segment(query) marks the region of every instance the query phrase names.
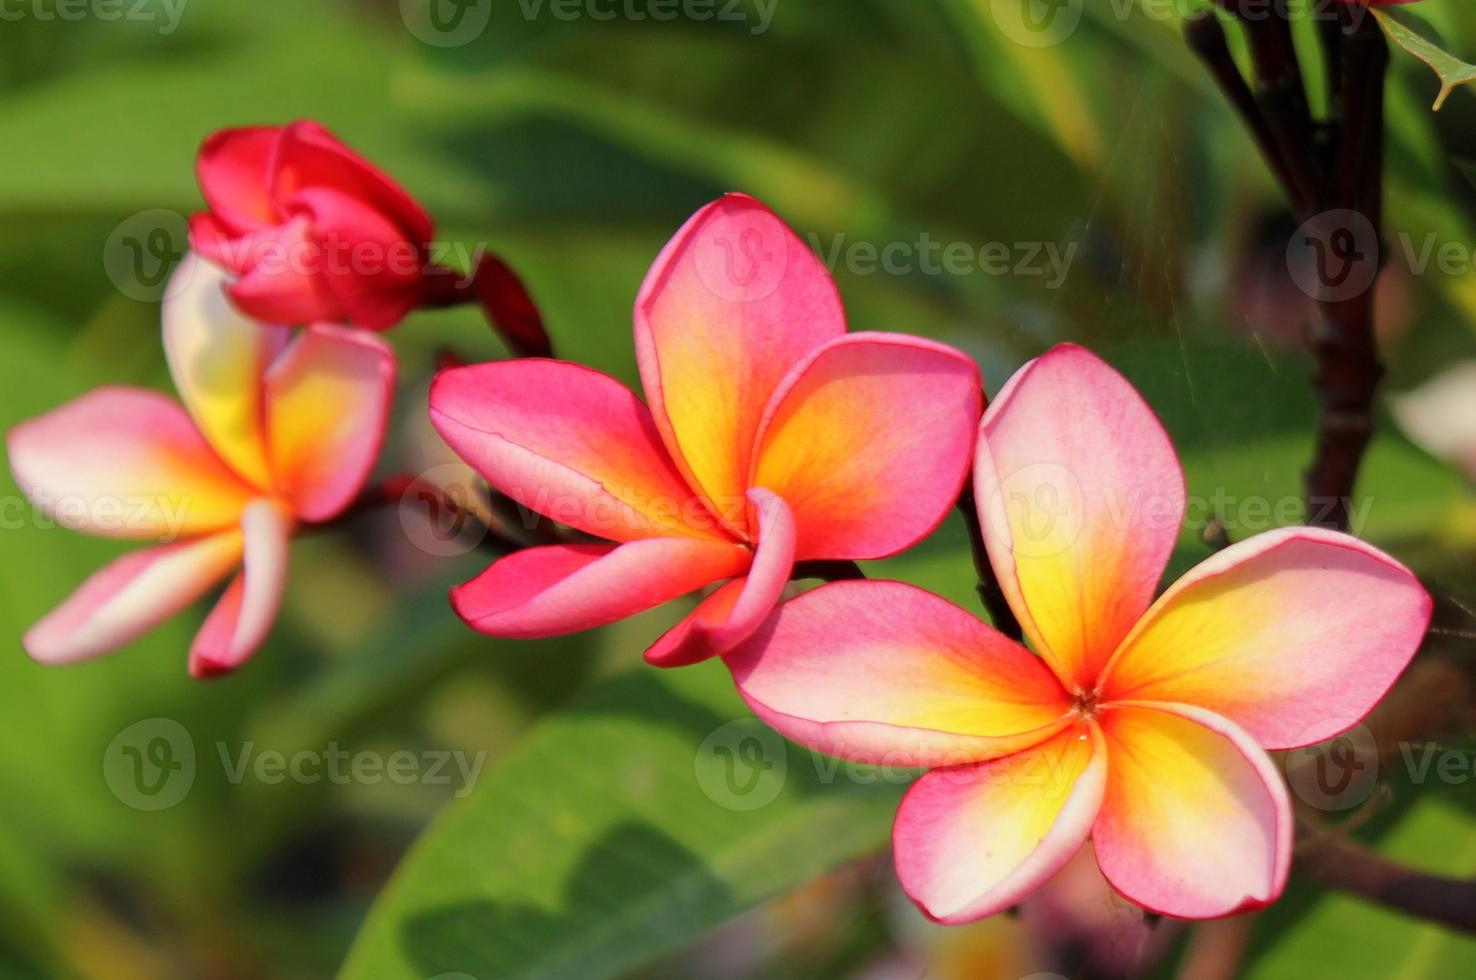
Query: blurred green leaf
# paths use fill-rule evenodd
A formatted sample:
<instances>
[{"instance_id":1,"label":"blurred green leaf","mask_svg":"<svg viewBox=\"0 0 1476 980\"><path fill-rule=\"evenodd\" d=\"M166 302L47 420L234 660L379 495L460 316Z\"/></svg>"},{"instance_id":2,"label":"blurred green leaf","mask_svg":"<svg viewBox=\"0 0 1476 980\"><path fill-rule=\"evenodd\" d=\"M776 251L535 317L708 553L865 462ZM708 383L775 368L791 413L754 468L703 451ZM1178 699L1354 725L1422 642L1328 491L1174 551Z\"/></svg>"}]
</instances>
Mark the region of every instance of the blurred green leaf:
<instances>
[{"instance_id":1,"label":"blurred green leaf","mask_svg":"<svg viewBox=\"0 0 1476 980\"><path fill-rule=\"evenodd\" d=\"M411 852L375 906L342 974L345 980L410 980L451 971L505 979L615 977L764 899L779 895L885 844L900 788L874 775L871 782L847 778L850 768L790 747L749 717L721 664L664 673L644 668L613 680L546 721L482 776L472 796L451 806Z\"/></svg>"}]
</instances>

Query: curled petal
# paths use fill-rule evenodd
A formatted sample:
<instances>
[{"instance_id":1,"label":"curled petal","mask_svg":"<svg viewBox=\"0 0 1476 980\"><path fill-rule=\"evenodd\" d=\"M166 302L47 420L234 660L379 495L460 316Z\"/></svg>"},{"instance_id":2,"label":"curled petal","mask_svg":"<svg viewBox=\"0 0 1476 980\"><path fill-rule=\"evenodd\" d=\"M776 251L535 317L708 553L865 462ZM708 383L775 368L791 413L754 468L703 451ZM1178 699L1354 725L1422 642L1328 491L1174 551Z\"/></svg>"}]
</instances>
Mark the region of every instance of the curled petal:
<instances>
[{"instance_id":1,"label":"curled petal","mask_svg":"<svg viewBox=\"0 0 1476 980\"><path fill-rule=\"evenodd\" d=\"M546 359L484 364L442 371L436 378L430 395L431 417L439 433L458 454L480 472L493 487L527 507L579 530L612 540L626 541L655 536L686 535L727 540L710 512L685 483L667 455L647 409L632 392L614 379L581 366Z\"/></svg>"},{"instance_id":2,"label":"curled petal","mask_svg":"<svg viewBox=\"0 0 1476 980\"><path fill-rule=\"evenodd\" d=\"M1101 737L1093 725L1071 725L1044 743L1000 759L928 772L912 786L899 808L892 833L897 874L905 891L931 918L950 925L992 916L1018 903L1057 872L1082 848L1101 804L1108 767Z\"/></svg>"},{"instance_id":3,"label":"curled petal","mask_svg":"<svg viewBox=\"0 0 1476 980\"><path fill-rule=\"evenodd\" d=\"M1277 899L1284 887L1290 864L1293 822L1285 785L1271 760L1243 729L1211 712L1188 706L1139 704L1110 707L1098 716L1110 753L1106 794L1091 835L1103 875L1126 897L1149 910L1182 918L1212 918L1261 907Z\"/></svg>"},{"instance_id":4,"label":"curled petal","mask_svg":"<svg viewBox=\"0 0 1476 980\"><path fill-rule=\"evenodd\" d=\"M66 664L109 653L129 643L194 602L222 580L242 558L242 534L233 530L134 552L114 561L92 576L64 602L25 634L21 644L32 658L44 664Z\"/></svg>"},{"instance_id":5,"label":"curled petal","mask_svg":"<svg viewBox=\"0 0 1476 980\"><path fill-rule=\"evenodd\" d=\"M6 440L10 466L18 484L37 506L64 526L107 537L159 540L211 532L234 526L255 491L234 474L208 446L186 411L176 402L160 394L142 389L111 387L99 389L13 429Z\"/></svg>"},{"instance_id":6,"label":"curled petal","mask_svg":"<svg viewBox=\"0 0 1476 980\"><path fill-rule=\"evenodd\" d=\"M321 247L313 236L310 220L305 216L297 216L279 226L226 242L217 243L207 255L239 277L228 289L231 299L245 313L264 322L297 325L318 321L335 322L344 318L341 303L322 273L323 259Z\"/></svg>"},{"instance_id":7,"label":"curled petal","mask_svg":"<svg viewBox=\"0 0 1476 980\"><path fill-rule=\"evenodd\" d=\"M359 199L398 224L404 236L417 243L428 243L434 236L434 226L428 215L400 185L316 122L304 120L290 124L282 130L270 180L270 191L276 201L287 202L305 188L330 188Z\"/></svg>"},{"instance_id":8,"label":"curled petal","mask_svg":"<svg viewBox=\"0 0 1476 980\"><path fill-rule=\"evenodd\" d=\"M680 468L733 531L744 532L750 459L763 412L786 374L815 348L845 332L844 313L833 282L817 256L774 213L750 197L733 193L697 212L664 248L646 277L635 306L635 342L642 380L657 427Z\"/></svg>"},{"instance_id":9,"label":"curled petal","mask_svg":"<svg viewBox=\"0 0 1476 980\"><path fill-rule=\"evenodd\" d=\"M1348 535L1313 528L1289 528L1256 536L1221 552L1190 571L1160 598L1112 661L1103 697L1112 700L1184 702L1214 711L1244 727L1263 747L1282 750L1323 741L1356 724L1381 699L1414 655L1428 626L1433 602L1410 571L1376 549Z\"/></svg>"},{"instance_id":10,"label":"curled petal","mask_svg":"<svg viewBox=\"0 0 1476 980\"><path fill-rule=\"evenodd\" d=\"M362 329L380 331L398 324L423 298L427 258L420 243L406 239L402 230L388 218L356 198L330 188L307 188L295 194L289 203L290 213L308 215L321 271L327 285L337 299L345 320Z\"/></svg>"},{"instance_id":11,"label":"curled petal","mask_svg":"<svg viewBox=\"0 0 1476 980\"><path fill-rule=\"evenodd\" d=\"M191 648L189 662L190 673L198 679L217 676L235 670L260 646L275 621L285 586L292 522L291 517L274 502L260 499L250 505L243 516L244 570L236 576L205 621Z\"/></svg>"},{"instance_id":12,"label":"curled petal","mask_svg":"<svg viewBox=\"0 0 1476 980\"><path fill-rule=\"evenodd\" d=\"M756 488L748 493L758 515L759 536L751 567L747 575L723 586L705 600L687 617L647 651L646 660L655 666L670 667L690 665L724 653L752 634L770 614L780 599L793 570L795 542L795 522L784 500L766 490Z\"/></svg>"},{"instance_id":13,"label":"curled petal","mask_svg":"<svg viewBox=\"0 0 1476 980\"><path fill-rule=\"evenodd\" d=\"M233 235L277 224L279 215L268 193L267 179L280 128L263 126L234 128L218 131L206 139L197 157L196 172L203 196L214 215L226 224Z\"/></svg>"},{"instance_id":14,"label":"curled petal","mask_svg":"<svg viewBox=\"0 0 1476 980\"><path fill-rule=\"evenodd\" d=\"M1019 370L984 413L975 465L975 493L986 545L1000 585L1033 645L1069 685L1086 688L1150 603L1177 536L1185 508L1184 481L1172 445L1156 417L1127 380L1094 355L1075 345L1061 345Z\"/></svg>"},{"instance_id":15,"label":"curled petal","mask_svg":"<svg viewBox=\"0 0 1476 980\"><path fill-rule=\"evenodd\" d=\"M746 570L750 556L735 544L692 538L651 538L620 545L557 545L524 550L497 561L475 579L451 591L453 608L472 628L489 635L514 638L532 638L564 635L612 623Z\"/></svg>"},{"instance_id":16,"label":"curled petal","mask_svg":"<svg viewBox=\"0 0 1476 980\"><path fill-rule=\"evenodd\" d=\"M272 479L266 450L261 377L269 363L287 341L286 329L260 324L236 311L224 293L229 281L224 271L192 253L176 268L163 304L163 334L165 353L180 397L212 447L244 479L260 489L271 489Z\"/></svg>"},{"instance_id":17,"label":"curled petal","mask_svg":"<svg viewBox=\"0 0 1476 980\"><path fill-rule=\"evenodd\" d=\"M859 581L827 584L786 603L755 634L725 657L741 695L764 721L792 740L827 754L862 762L914 766L953 765L997 757L1040 743L1069 723L1066 693L1039 659L963 610L930 593L896 582Z\"/></svg>"},{"instance_id":18,"label":"curled petal","mask_svg":"<svg viewBox=\"0 0 1476 980\"><path fill-rule=\"evenodd\" d=\"M269 447L278 487L292 503L297 517L312 523L334 518L353 500L374 467L385 436L395 381L395 356L381 340L362 331L320 324L301 332L266 374Z\"/></svg>"},{"instance_id":19,"label":"curled petal","mask_svg":"<svg viewBox=\"0 0 1476 980\"><path fill-rule=\"evenodd\" d=\"M798 535L797 554L801 560L831 558L868 559L885 557L910 547L937 527L958 499L974 446L982 400L978 369L971 359L950 347L905 335L864 333L841 337L816 351L786 379L765 415L752 484L773 489L793 508Z\"/></svg>"}]
</instances>

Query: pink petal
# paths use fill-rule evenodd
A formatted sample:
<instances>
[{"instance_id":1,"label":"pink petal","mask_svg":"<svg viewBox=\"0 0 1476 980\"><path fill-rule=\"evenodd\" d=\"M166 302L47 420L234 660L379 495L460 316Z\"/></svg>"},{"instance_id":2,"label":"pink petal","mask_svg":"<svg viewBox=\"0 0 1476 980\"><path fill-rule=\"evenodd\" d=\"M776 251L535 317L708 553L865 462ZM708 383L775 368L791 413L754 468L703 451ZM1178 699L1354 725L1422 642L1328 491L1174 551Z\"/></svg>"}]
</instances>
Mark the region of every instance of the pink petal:
<instances>
[{"instance_id":1,"label":"pink petal","mask_svg":"<svg viewBox=\"0 0 1476 980\"><path fill-rule=\"evenodd\" d=\"M399 225L406 237L418 243L427 243L434 238L434 225L423 209L398 183L343 143L318 123L305 120L291 124L283 129L272 176L271 189L276 200L286 202L305 188L329 188L359 199Z\"/></svg>"},{"instance_id":2,"label":"pink petal","mask_svg":"<svg viewBox=\"0 0 1476 980\"><path fill-rule=\"evenodd\" d=\"M330 188L307 188L295 193L287 204L290 213L309 216L324 280L335 296L346 320L363 329L379 331L396 325L422 300L427 259L420 243L409 241L399 226L358 199Z\"/></svg>"},{"instance_id":3,"label":"pink petal","mask_svg":"<svg viewBox=\"0 0 1476 980\"><path fill-rule=\"evenodd\" d=\"M858 761L907 766L951 765L993 758L1041 743L1069 723L1066 693L1039 659L951 603L914 587L894 582L859 581L828 584L783 604L761 629L725 657L740 692L758 716L788 738L824 753Z\"/></svg>"},{"instance_id":4,"label":"pink petal","mask_svg":"<svg viewBox=\"0 0 1476 980\"><path fill-rule=\"evenodd\" d=\"M455 451L481 473L493 487L527 507L560 522L603 538L625 541L654 536L688 535L725 539L710 512L693 494L667 456L648 410L633 393L613 379L582 366L547 360L523 360L479 365L443 371L437 376L430 395L431 417L439 433Z\"/></svg>"},{"instance_id":5,"label":"pink petal","mask_svg":"<svg viewBox=\"0 0 1476 980\"><path fill-rule=\"evenodd\" d=\"M244 541L244 570L233 581L205 621L191 648L189 667L191 675L197 678L215 677L236 669L260 646L275 621L285 586L292 524L291 517L274 502L260 499L248 507L242 522Z\"/></svg>"},{"instance_id":6,"label":"pink petal","mask_svg":"<svg viewBox=\"0 0 1476 980\"><path fill-rule=\"evenodd\" d=\"M11 470L18 484L39 509L65 526L107 537L163 540L185 535L199 535L234 526L254 493L212 451L180 404L156 392L133 388L103 387L11 430L6 441Z\"/></svg>"},{"instance_id":7,"label":"pink petal","mask_svg":"<svg viewBox=\"0 0 1476 980\"><path fill-rule=\"evenodd\" d=\"M772 489L794 509L800 559L874 559L907 549L936 528L957 501L973 452L982 401L978 369L972 360L950 347L905 335L865 333L839 338L817 350L788 376L764 416L752 484Z\"/></svg>"},{"instance_id":8,"label":"pink petal","mask_svg":"<svg viewBox=\"0 0 1476 980\"><path fill-rule=\"evenodd\" d=\"M1112 661L1103 697L1112 700L1183 702L1211 710L1243 726L1261 745L1274 750L1322 742L1359 722L1387 692L1419 647L1431 617L1432 599L1409 571L1380 551L1348 535L1318 529L1288 528L1249 538L1202 563L1174 584L1157 602Z\"/></svg>"},{"instance_id":9,"label":"pink petal","mask_svg":"<svg viewBox=\"0 0 1476 980\"><path fill-rule=\"evenodd\" d=\"M233 235L277 224L279 217L267 192L268 169L281 128L261 126L226 129L214 133L205 140L196 160L196 174L205 200L218 219L226 222Z\"/></svg>"},{"instance_id":10,"label":"pink petal","mask_svg":"<svg viewBox=\"0 0 1476 980\"><path fill-rule=\"evenodd\" d=\"M1458 363L1416 389L1392 398L1391 405L1396 421L1412 441L1434 455L1448 460L1460 466L1470 480L1476 481L1476 359Z\"/></svg>"},{"instance_id":11,"label":"pink petal","mask_svg":"<svg viewBox=\"0 0 1476 980\"><path fill-rule=\"evenodd\" d=\"M346 328L319 324L301 332L266 374L269 450L279 489L289 497L299 518L313 523L328 520L340 513L357 495L376 463L386 432L395 381L395 359L389 348L374 335Z\"/></svg>"},{"instance_id":12,"label":"pink petal","mask_svg":"<svg viewBox=\"0 0 1476 980\"><path fill-rule=\"evenodd\" d=\"M279 226L224 244L219 250L219 262L239 278L227 289L231 299L246 314L262 322L298 325L319 321L336 322L344 318L341 304L322 272L324 262L320 247L312 235L311 221L305 216L298 216Z\"/></svg>"},{"instance_id":13,"label":"pink petal","mask_svg":"<svg viewBox=\"0 0 1476 980\"><path fill-rule=\"evenodd\" d=\"M975 492L990 558L1006 597L1033 644L1067 684L1085 690L1150 603L1177 536L1185 508L1183 477L1170 441L1154 414L1126 379L1094 355L1075 345L1061 345L1019 370L984 413L975 468Z\"/></svg>"},{"instance_id":14,"label":"pink petal","mask_svg":"<svg viewBox=\"0 0 1476 980\"><path fill-rule=\"evenodd\" d=\"M473 628L490 636L530 638L564 635L612 623L746 570L749 554L734 544L694 538L650 538L617 546L593 544L547 546L521 551L497 561L476 578L452 591L452 604L458 614Z\"/></svg>"},{"instance_id":15,"label":"pink petal","mask_svg":"<svg viewBox=\"0 0 1476 980\"><path fill-rule=\"evenodd\" d=\"M242 534L233 530L134 552L117 559L86 580L68 599L29 630L22 639L22 646L33 659L46 664L66 664L98 656L123 647L196 601L229 573L242 557Z\"/></svg>"},{"instance_id":16,"label":"pink petal","mask_svg":"<svg viewBox=\"0 0 1476 980\"><path fill-rule=\"evenodd\" d=\"M1183 705L1110 706L1098 717L1108 745L1107 790L1091 836L1103 875L1128 899L1154 912L1184 918L1212 918L1261 907L1277 899L1285 885L1291 856L1293 820L1285 785L1273 762L1243 729L1211 712Z\"/></svg>"},{"instance_id":17,"label":"pink petal","mask_svg":"<svg viewBox=\"0 0 1476 980\"><path fill-rule=\"evenodd\" d=\"M635 306L635 341L642 380L656 424L678 465L733 530L744 531L750 458L764 410L787 373L817 347L845 332L845 317L836 289L820 260L775 214L749 196L732 194L704 208L694 215L661 252L645 279Z\"/></svg>"},{"instance_id":18,"label":"pink petal","mask_svg":"<svg viewBox=\"0 0 1476 980\"><path fill-rule=\"evenodd\" d=\"M794 519L785 501L766 490L756 489L748 492L758 514L759 536L752 563L747 575L723 586L647 651L646 660L655 666L670 667L690 665L722 654L751 635L770 614L779 601L793 571L795 539Z\"/></svg>"},{"instance_id":19,"label":"pink petal","mask_svg":"<svg viewBox=\"0 0 1476 980\"><path fill-rule=\"evenodd\" d=\"M912 786L899 808L892 833L896 870L904 890L932 919L952 925L995 915L1017 904L1063 867L1081 849L1101 805L1108 767L1100 735L1094 726L1073 725L1040 745L1000 759L928 772Z\"/></svg>"},{"instance_id":20,"label":"pink petal","mask_svg":"<svg viewBox=\"0 0 1476 980\"><path fill-rule=\"evenodd\" d=\"M224 271L191 253L176 268L162 308L164 350L180 397L211 446L245 480L260 489L270 490L273 482L265 442L262 375L288 338L284 328L263 325L237 312L224 293L229 280Z\"/></svg>"}]
</instances>

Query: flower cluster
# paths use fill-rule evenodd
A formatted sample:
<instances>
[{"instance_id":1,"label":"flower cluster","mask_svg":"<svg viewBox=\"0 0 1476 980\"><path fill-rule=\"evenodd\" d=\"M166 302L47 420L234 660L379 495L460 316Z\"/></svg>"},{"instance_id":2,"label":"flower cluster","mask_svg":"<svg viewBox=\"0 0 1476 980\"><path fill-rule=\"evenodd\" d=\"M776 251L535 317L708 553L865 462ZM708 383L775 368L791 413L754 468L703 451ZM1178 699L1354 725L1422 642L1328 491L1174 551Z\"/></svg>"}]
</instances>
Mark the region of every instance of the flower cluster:
<instances>
[{"instance_id":1,"label":"flower cluster","mask_svg":"<svg viewBox=\"0 0 1476 980\"><path fill-rule=\"evenodd\" d=\"M500 496L549 518L556 542L516 549L451 594L458 615L493 637L547 637L601 626L711 586L690 614L646 650L649 663L670 668L721 657L753 711L793 741L846 759L928 769L903 800L893 832L898 876L909 895L937 921L966 922L1009 908L1059 870L1089 839L1104 876L1143 908L1192 919L1224 915L1274 901L1287 878L1293 827L1286 789L1267 751L1319 743L1360 721L1406 667L1429 624L1431 600L1412 574L1387 555L1345 534L1291 527L1231 545L1156 595L1185 511L1184 478L1165 431L1130 383L1090 352L1066 344L1023 366L987 408L974 361L949 346L897 333L849 333L837 289L817 257L770 209L736 193L700 209L656 258L635 303L634 346L646 399L590 368L537 356L446 369L434 380L428 409L437 432ZM118 536L119 528L55 502L127 497L148 502L123 535L163 541L107 566L25 636L26 650L43 663L71 662L114 649L228 580L189 653L191 672L205 677L234 669L262 643L281 598L291 535L338 518L361 493L384 440L395 358L374 332L450 297L427 273L431 219L401 188L314 123L224 131L205 143L198 170L209 209L192 223L194 247L163 310L164 348L183 405L143 389L105 388L14 429L7 439L11 468L29 496L77 529ZM981 543L1026 642L1018 642L942 599L904 583L863 580L854 562L893 556L929 536L964 493L971 472ZM514 353L548 353L537 312L505 264L485 259L468 296L511 318ZM789 600L792 581L851 573Z\"/></svg>"}]
</instances>

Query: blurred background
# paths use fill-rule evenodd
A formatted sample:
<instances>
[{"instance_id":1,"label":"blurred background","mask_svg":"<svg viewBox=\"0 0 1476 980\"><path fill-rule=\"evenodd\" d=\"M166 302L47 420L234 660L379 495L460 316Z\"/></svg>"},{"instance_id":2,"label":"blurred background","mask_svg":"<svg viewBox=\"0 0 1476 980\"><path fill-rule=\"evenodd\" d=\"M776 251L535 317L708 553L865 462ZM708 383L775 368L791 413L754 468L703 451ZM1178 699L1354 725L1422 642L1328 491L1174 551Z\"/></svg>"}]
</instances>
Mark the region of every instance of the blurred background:
<instances>
[{"instance_id":1,"label":"blurred background","mask_svg":"<svg viewBox=\"0 0 1476 980\"><path fill-rule=\"evenodd\" d=\"M832 265L855 328L908 331L944 339L978 356L991 392L1021 363L1061 339L1086 342L1129 375L1164 419L1183 457L1194 501L1173 572L1210 554L1201 532L1215 516L1237 537L1293 521L1316 416L1304 339L1317 314L1287 253L1295 225L1237 121L1179 38L1182 14L1208 5L1073 2L1026 11L1014 0L325 0L310 5L227 0L0 0L0 427L7 428L102 383L169 387L157 322L162 273L184 251L183 218L202 205L191 169L200 140L218 127L315 117L404 183L435 217L446 243L495 249L528 280L560 353L636 383L629 314L641 275L690 212L728 189L751 192L779 211ZM661 675L641 667L640 651L687 607L664 609L601 632L534 644L481 638L451 615L444 591L486 564L470 544L394 509L295 545L286 608L268 645L237 675L202 685L184 670L199 608L108 659L61 670L35 666L19 648L20 633L122 547L47 526L0 473L0 978L323 978L451 978L647 976L865 978L1171 975L1222 929L1141 921L1110 895L1086 858L1019 914L952 931L929 926L897 893L884 848L900 779L853 771L776 742L749 721L720 665ZM1389 232L1396 252L1382 280L1380 328L1391 372L1360 490L1360 532L1413 566L1450 609L1452 644L1475 627L1476 507L1470 472L1426 452L1395 425L1394 400L1476 354L1476 99L1461 91L1435 116L1433 75L1396 50L1390 96ZM1476 941L1296 880L1282 904L1228 932L1250 977L1455 977L1476 972ZM1327 826L1416 867L1476 877L1470 726L1449 721L1383 763L1355 800L1324 807ZM481 360L504 354L478 313L417 313L390 335L403 367L385 470L426 470L448 461L425 422L425 392L440 348ZM918 550L867 571L913 581L975 609L966 537L956 516ZM120 779L119 754L140 731L194 754L188 781L142 797ZM270 755L385 759L409 752L408 778L299 778L257 765ZM1415 9L1454 52L1476 55L1476 11L1455 0L1430 0ZM1448 770L1418 767L1428 750L1457 760Z\"/></svg>"}]
</instances>

